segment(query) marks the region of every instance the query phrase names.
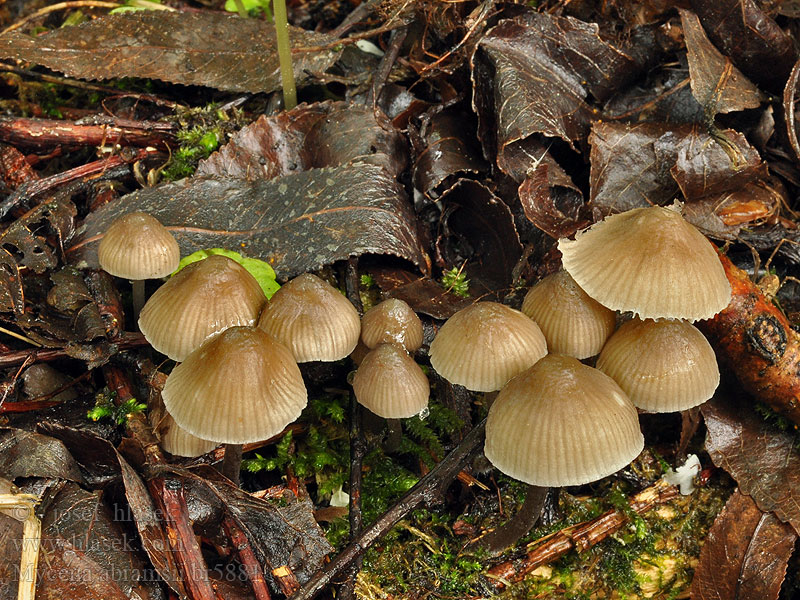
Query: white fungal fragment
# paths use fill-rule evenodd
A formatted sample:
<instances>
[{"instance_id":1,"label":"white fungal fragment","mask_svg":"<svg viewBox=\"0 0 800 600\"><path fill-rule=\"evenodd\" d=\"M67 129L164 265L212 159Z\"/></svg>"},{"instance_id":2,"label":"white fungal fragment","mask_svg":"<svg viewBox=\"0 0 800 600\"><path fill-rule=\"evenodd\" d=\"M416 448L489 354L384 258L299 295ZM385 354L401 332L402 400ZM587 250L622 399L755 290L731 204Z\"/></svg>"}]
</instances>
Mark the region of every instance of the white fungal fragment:
<instances>
[{"instance_id":1,"label":"white fungal fragment","mask_svg":"<svg viewBox=\"0 0 800 600\"><path fill-rule=\"evenodd\" d=\"M675 471L671 470L664 475L664 479L670 484L679 486L682 495L688 495L692 493L694 489L693 481L694 477L698 474L701 468L701 464L699 459L695 454L690 454L682 466L678 467Z\"/></svg>"}]
</instances>

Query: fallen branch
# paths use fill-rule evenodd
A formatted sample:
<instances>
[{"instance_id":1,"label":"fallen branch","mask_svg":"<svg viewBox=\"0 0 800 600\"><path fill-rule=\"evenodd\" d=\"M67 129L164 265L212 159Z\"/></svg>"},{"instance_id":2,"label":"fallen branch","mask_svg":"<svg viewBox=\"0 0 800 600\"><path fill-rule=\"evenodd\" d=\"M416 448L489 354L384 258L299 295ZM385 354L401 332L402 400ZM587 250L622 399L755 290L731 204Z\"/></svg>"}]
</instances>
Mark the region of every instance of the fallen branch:
<instances>
[{"instance_id":1,"label":"fallen branch","mask_svg":"<svg viewBox=\"0 0 800 600\"><path fill-rule=\"evenodd\" d=\"M719 255L732 288L732 299L729 305L712 319L697 324L715 348L717 355L732 366L733 371L746 391L795 423L800 424L800 335L794 331L786 318L764 295L744 271L737 268L726 256Z\"/></svg>"},{"instance_id":2,"label":"fallen branch","mask_svg":"<svg viewBox=\"0 0 800 600\"><path fill-rule=\"evenodd\" d=\"M552 534L533 543L534 548L521 559L508 561L496 565L487 571L486 576L496 588L503 588L511 583L519 581L536 568L554 561L573 549L582 552L609 537L629 521L629 515L619 510L611 510L593 520L572 526ZM667 483L662 479L634 496L630 501L630 509L640 515L647 512L657 505L667 502L678 496L678 488Z\"/></svg>"}]
</instances>

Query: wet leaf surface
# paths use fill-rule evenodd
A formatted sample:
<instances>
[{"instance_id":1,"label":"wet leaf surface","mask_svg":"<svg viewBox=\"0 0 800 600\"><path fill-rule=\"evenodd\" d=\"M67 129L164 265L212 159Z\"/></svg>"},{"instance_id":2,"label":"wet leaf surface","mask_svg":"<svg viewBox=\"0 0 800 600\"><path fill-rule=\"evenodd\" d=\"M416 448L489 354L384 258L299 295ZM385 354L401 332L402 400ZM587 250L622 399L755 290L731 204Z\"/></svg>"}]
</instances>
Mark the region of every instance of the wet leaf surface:
<instances>
[{"instance_id":1,"label":"wet leaf surface","mask_svg":"<svg viewBox=\"0 0 800 600\"><path fill-rule=\"evenodd\" d=\"M13 480L20 477L58 478L80 483L84 481L83 477L77 464L62 442L44 435L16 429L2 428L0 432L0 476Z\"/></svg>"},{"instance_id":2,"label":"wet leaf surface","mask_svg":"<svg viewBox=\"0 0 800 600\"><path fill-rule=\"evenodd\" d=\"M499 153L510 143L538 133L574 144L588 135L589 124L595 113L587 102L589 93L601 101L636 74L637 68L631 57L599 38L597 26L569 17L557 17L539 13L526 13L516 18L503 21L484 36L473 59L473 106L480 120L479 133L486 154Z\"/></svg>"},{"instance_id":3,"label":"wet leaf surface","mask_svg":"<svg viewBox=\"0 0 800 600\"><path fill-rule=\"evenodd\" d=\"M738 68L755 82L774 90L782 88L796 58L796 51L792 40L762 9L754 0L691 0L691 8L698 16L711 41L725 55L729 57Z\"/></svg>"},{"instance_id":4,"label":"wet leaf surface","mask_svg":"<svg viewBox=\"0 0 800 600\"><path fill-rule=\"evenodd\" d=\"M443 321L475 301L471 298L462 298L448 292L436 281L401 268L381 267L369 268L369 273L374 277L379 287L390 297L403 300L415 311Z\"/></svg>"},{"instance_id":5,"label":"wet leaf surface","mask_svg":"<svg viewBox=\"0 0 800 600\"><path fill-rule=\"evenodd\" d=\"M239 131L228 144L200 164L196 174L248 179L269 179L315 168L332 167L360 161L384 167L387 172L398 174L406 167L407 151L404 138L385 117L367 107L349 102L326 102L300 106L293 110L270 117L262 117Z\"/></svg>"},{"instance_id":6,"label":"wet leaf surface","mask_svg":"<svg viewBox=\"0 0 800 600\"><path fill-rule=\"evenodd\" d=\"M796 436L789 432L782 432L767 422L756 413L747 399L730 392L724 399L719 392L718 396L701 406L708 432L706 440L706 447L715 465L725 470L735 479L743 493L751 496L760 510L766 512L774 512L780 520L789 523L797 533L800 529L800 455L795 448Z\"/></svg>"},{"instance_id":7,"label":"wet leaf surface","mask_svg":"<svg viewBox=\"0 0 800 600\"><path fill-rule=\"evenodd\" d=\"M743 495L737 490L730 498L723 511L717 518L702 549L699 563L695 571L692 586L692 600L731 600L737 598L757 598L765 600L777 600L786 573L787 563L793 551L797 535L789 525L782 523L771 513L761 511L749 496Z\"/></svg>"},{"instance_id":8,"label":"wet leaf surface","mask_svg":"<svg viewBox=\"0 0 800 600\"><path fill-rule=\"evenodd\" d=\"M160 220L175 236L184 255L200 249L213 247L234 248L242 254L269 262L280 278L288 278L355 255L368 253L397 255L425 269L426 261L417 237L415 217L400 187L386 171L374 165L358 164L326 169L315 169L266 181L224 180L196 178L134 193L107 205L87 217L85 224L67 251L70 259L84 266L97 267L96 249L102 233L117 216L135 210L147 211Z\"/></svg>"},{"instance_id":9,"label":"wet leaf surface","mask_svg":"<svg viewBox=\"0 0 800 600\"><path fill-rule=\"evenodd\" d=\"M557 174L554 178L550 174L553 169L549 164L543 163L530 172L519 188L519 196L525 215L530 222L553 238L570 237L577 231L589 225L591 220L579 190L574 185L566 186L558 182L562 180Z\"/></svg>"},{"instance_id":10,"label":"wet leaf surface","mask_svg":"<svg viewBox=\"0 0 800 600\"><path fill-rule=\"evenodd\" d=\"M70 76L93 80L129 77L156 79L180 84L205 86L224 90L244 92L269 92L281 88L274 26L259 19L243 19L220 12L183 12L141 11L93 19L77 26L60 28L41 36L33 37L14 31L0 37L0 57L40 64ZM336 61L340 51L320 47L335 40L329 36L291 27L290 31L295 77L302 83L315 74L321 74Z\"/></svg>"},{"instance_id":11,"label":"wet leaf surface","mask_svg":"<svg viewBox=\"0 0 800 600\"><path fill-rule=\"evenodd\" d=\"M681 19L687 48L692 91L698 102L705 107L709 114L726 113L756 107L767 98L734 66L730 59L722 55L707 38L698 18L694 13L686 10L680 10Z\"/></svg>"}]
</instances>

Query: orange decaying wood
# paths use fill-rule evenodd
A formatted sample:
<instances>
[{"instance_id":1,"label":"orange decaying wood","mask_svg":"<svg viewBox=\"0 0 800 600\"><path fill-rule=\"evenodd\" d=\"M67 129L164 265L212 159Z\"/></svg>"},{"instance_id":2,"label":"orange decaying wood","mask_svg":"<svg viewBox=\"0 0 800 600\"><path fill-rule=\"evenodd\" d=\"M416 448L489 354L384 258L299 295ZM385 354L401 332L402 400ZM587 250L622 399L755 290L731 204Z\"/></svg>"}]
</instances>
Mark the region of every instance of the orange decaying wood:
<instances>
[{"instance_id":1,"label":"orange decaying wood","mask_svg":"<svg viewBox=\"0 0 800 600\"><path fill-rule=\"evenodd\" d=\"M730 304L712 319L697 323L717 351L718 357L731 365L738 379L746 391L795 423L800 424L800 335L794 331L785 316L769 302L744 271L740 270L726 257L721 254L720 258L732 288L732 299Z\"/></svg>"}]
</instances>

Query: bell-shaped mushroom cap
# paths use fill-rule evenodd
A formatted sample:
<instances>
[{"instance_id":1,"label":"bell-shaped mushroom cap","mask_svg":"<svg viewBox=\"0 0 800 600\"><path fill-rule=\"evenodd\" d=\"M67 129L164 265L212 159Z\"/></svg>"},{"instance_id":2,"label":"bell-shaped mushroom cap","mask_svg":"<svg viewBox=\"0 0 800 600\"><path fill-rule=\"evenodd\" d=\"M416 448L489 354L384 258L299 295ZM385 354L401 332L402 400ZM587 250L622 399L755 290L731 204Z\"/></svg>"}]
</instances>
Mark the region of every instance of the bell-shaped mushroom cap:
<instances>
[{"instance_id":1,"label":"bell-shaped mushroom cap","mask_svg":"<svg viewBox=\"0 0 800 600\"><path fill-rule=\"evenodd\" d=\"M510 379L532 365L547 353L547 343L537 324L521 312L496 302L479 302L457 312L445 322L430 346L430 360L433 367L439 374L451 383L462 385L470 390L485 392L498 390Z\"/></svg>"},{"instance_id":2,"label":"bell-shaped mushroom cap","mask_svg":"<svg viewBox=\"0 0 800 600\"><path fill-rule=\"evenodd\" d=\"M543 358L532 367L510 381L499 393L489 412L486 428L485 455L496 467L510 476L532 485L559 487L584 484L606 477L627 465L642 451L644 442L640 429L636 409L618 385L610 378L597 370L582 364L574 358L552 354Z\"/></svg>"},{"instance_id":3,"label":"bell-shaped mushroom cap","mask_svg":"<svg viewBox=\"0 0 800 600\"><path fill-rule=\"evenodd\" d=\"M371 349L383 343L392 343L403 346L410 352L415 352L423 343L423 328L420 319L407 303L398 299L390 298L374 306L364 314L361 324L361 338L365 345Z\"/></svg>"},{"instance_id":4,"label":"bell-shaped mushroom cap","mask_svg":"<svg viewBox=\"0 0 800 600\"><path fill-rule=\"evenodd\" d=\"M406 418L418 414L427 407L430 389L428 379L421 369L401 346L390 344L380 344L368 353L361 363L353 379L353 388L358 402L377 415L389 419Z\"/></svg>"},{"instance_id":5,"label":"bell-shaped mushroom cap","mask_svg":"<svg viewBox=\"0 0 800 600\"><path fill-rule=\"evenodd\" d=\"M696 327L686 321L668 320L657 321L633 319L625 324L610 338L597 360L597 368L613 378L627 394L635 406L644 410L661 413L685 410L703 403L712 396L720 381L720 375L714 351L706 339Z\"/></svg>"},{"instance_id":6,"label":"bell-shaped mushroom cap","mask_svg":"<svg viewBox=\"0 0 800 600\"><path fill-rule=\"evenodd\" d=\"M290 423L297 419L307 402L306 390L298 367L289 349L269 334L254 327L231 327L207 340L174 369L167 379L162 395L166 409L180 426L197 437L222 443L241 444L263 440L279 433Z\"/></svg>"},{"instance_id":7,"label":"bell-shaped mushroom cap","mask_svg":"<svg viewBox=\"0 0 800 600\"><path fill-rule=\"evenodd\" d=\"M344 358L353 351L359 339L361 326L359 314L347 298L332 286L313 274L302 274L281 287L272 297L261 314L258 327L270 333L291 349L297 362L322 361L335 361Z\"/></svg>"},{"instance_id":8,"label":"bell-shaped mushroom cap","mask_svg":"<svg viewBox=\"0 0 800 600\"><path fill-rule=\"evenodd\" d=\"M232 326L254 326L266 298L256 279L240 265L227 257L215 255L187 266L161 286L146 303L139 317L139 329L154 348L175 361L182 361L210 335Z\"/></svg>"},{"instance_id":9,"label":"bell-shaped mushroom cap","mask_svg":"<svg viewBox=\"0 0 800 600\"><path fill-rule=\"evenodd\" d=\"M539 325L547 341L547 345L550 352L582 359L597 355L616 327L616 314L591 298L582 290L567 272L562 270L544 278L529 290L522 304L522 311Z\"/></svg>"},{"instance_id":10,"label":"bell-shaped mushroom cap","mask_svg":"<svg viewBox=\"0 0 800 600\"><path fill-rule=\"evenodd\" d=\"M633 312L643 318L678 318L692 321L710 318L728 305L731 297L731 288L715 249L710 242L673 208L651 206L609 216L586 231L577 235L575 240L561 239L558 244L564 267L587 294L610 309Z\"/></svg>"},{"instance_id":11,"label":"bell-shaped mushroom cap","mask_svg":"<svg viewBox=\"0 0 800 600\"><path fill-rule=\"evenodd\" d=\"M110 225L98 247L98 260L102 269L114 276L132 280L141 280L165 277L177 269L180 259L180 249L174 237L157 219L143 212L133 212L119 217Z\"/></svg>"},{"instance_id":12,"label":"bell-shaped mushroom cap","mask_svg":"<svg viewBox=\"0 0 800 600\"><path fill-rule=\"evenodd\" d=\"M210 441L198 438L179 426L174 420L169 413L165 413L161 426L163 433L161 436L160 444L164 450L175 456L190 457L196 457L208 453L219 445L217 442Z\"/></svg>"}]
</instances>

